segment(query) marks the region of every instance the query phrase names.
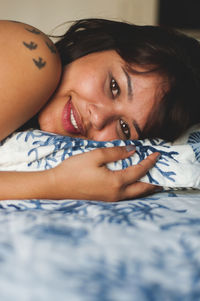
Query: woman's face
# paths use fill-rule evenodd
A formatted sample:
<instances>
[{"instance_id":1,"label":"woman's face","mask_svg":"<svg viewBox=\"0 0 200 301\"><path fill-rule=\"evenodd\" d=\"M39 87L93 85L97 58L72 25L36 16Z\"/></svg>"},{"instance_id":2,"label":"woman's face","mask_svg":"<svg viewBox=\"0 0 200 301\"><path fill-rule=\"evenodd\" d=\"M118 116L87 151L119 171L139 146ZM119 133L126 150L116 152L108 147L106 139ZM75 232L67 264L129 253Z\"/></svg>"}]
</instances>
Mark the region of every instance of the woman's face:
<instances>
[{"instance_id":1,"label":"woman's face","mask_svg":"<svg viewBox=\"0 0 200 301\"><path fill-rule=\"evenodd\" d=\"M64 68L61 82L56 92L41 112L39 116L40 129L46 131L69 136L101 141L120 139L138 139L148 121L150 113L158 103L162 96L162 82L162 78L155 74L141 75L130 74L127 69L126 64L118 54L114 51L105 51L101 52L93 53L76 60ZM139 71L145 70L135 66L133 68Z\"/></svg>"}]
</instances>

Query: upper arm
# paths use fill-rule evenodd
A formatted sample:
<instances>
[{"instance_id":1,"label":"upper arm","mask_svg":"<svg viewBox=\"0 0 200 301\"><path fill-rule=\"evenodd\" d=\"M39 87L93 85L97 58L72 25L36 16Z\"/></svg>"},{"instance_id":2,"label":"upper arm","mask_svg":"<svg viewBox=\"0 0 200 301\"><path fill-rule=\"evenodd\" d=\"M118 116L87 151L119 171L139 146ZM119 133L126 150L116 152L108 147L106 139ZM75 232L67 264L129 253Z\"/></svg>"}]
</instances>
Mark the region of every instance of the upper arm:
<instances>
[{"instance_id":1,"label":"upper arm","mask_svg":"<svg viewBox=\"0 0 200 301\"><path fill-rule=\"evenodd\" d=\"M53 44L47 36L32 26L17 22L7 21L0 21L0 108L0 140L7 136L28 120L39 111L39 110L48 100L55 90L59 82L61 73L61 65L59 56Z\"/></svg>"}]
</instances>

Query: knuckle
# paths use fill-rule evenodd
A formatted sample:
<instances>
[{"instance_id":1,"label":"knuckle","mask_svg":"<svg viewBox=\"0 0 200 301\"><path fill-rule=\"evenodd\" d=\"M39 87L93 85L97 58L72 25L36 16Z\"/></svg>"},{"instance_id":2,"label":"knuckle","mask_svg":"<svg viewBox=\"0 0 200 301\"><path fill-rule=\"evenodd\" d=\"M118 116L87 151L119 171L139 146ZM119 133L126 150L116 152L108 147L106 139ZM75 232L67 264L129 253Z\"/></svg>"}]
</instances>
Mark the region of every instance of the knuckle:
<instances>
[{"instance_id":1,"label":"knuckle","mask_svg":"<svg viewBox=\"0 0 200 301\"><path fill-rule=\"evenodd\" d=\"M149 167L147 166L145 166L147 165L142 162L140 162L137 166L137 167L139 174L145 174L149 169Z\"/></svg>"},{"instance_id":2,"label":"knuckle","mask_svg":"<svg viewBox=\"0 0 200 301\"><path fill-rule=\"evenodd\" d=\"M108 199L109 202L115 202L120 200L120 198L122 186L120 179L121 178L114 176L116 177L113 177L109 186L109 191L110 191Z\"/></svg>"},{"instance_id":3,"label":"knuckle","mask_svg":"<svg viewBox=\"0 0 200 301\"><path fill-rule=\"evenodd\" d=\"M146 170L150 169L154 164L154 161L151 159L147 157L145 160L141 161L138 165L141 169Z\"/></svg>"},{"instance_id":4,"label":"knuckle","mask_svg":"<svg viewBox=\"0 0 200 301\"><path fill-rule=\"evenodd\" d=\"M154 165L157 161L159 157L157 154L157 152L156 154L154 153L153 153L146 158L146 159L149 164Z\"/></svg>"},{"instance_id":5,"label":"knuckle","mask_svg":"<svg viewBox=\"0 0 200 301\"><path fill-rule=\"evenodd\" d=\"M143 161L140 162L136 165L140 168L144 168L144 164Z\"/></svg>"},{"instance_id":6,"label":"knuckle","mask_svg":"<svg viewBox=\"0 0 200 301\"><path fill-rule=\"evenodd\" d=\"M104 148L99 148L93 151L96 152L100 158L104 157L106 154L106 149Z\"/></svg>"},{"instance_id":7,"label":"knuckle","mask_svg":"<svg viewBox=\"0 0 200 301\"><path fill-rule=\"evenodd\" d=\"M147 157L146 160L146 161L148 165L152 165L155 164L155 160L151 157Z\"/></svg>"},{"instance_id":8,"label":"knuckle","mask_svg":"<svg viewBox=\"0 0 200 301\"><path fill-rule=\"evenodd\" d=\"M115 175L112 180L112 186L113 190L118 192L121 188L122 184L121 178L119 176Z\"/></svg>"}]
</instances>

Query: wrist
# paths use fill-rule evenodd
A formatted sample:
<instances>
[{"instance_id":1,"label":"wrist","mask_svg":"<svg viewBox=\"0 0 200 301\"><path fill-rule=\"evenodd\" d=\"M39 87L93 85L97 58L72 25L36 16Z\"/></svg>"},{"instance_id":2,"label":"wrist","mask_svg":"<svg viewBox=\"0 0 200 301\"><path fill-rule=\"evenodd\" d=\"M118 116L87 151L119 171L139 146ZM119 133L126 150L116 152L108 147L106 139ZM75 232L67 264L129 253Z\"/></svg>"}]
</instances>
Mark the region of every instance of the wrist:
<instances>
[{"instance_id":1,"label":"wrist","mask_svg":"<svg viewBox=\"0 0 200 301\"><path fill-rule=\"evenodd\" d=\"M48 171L30 172L6 172L2 171L0 174L0 200L7 199L34 199L51 198L51 192L53 189L50 175Z\"/></svg>"}]
</instances>

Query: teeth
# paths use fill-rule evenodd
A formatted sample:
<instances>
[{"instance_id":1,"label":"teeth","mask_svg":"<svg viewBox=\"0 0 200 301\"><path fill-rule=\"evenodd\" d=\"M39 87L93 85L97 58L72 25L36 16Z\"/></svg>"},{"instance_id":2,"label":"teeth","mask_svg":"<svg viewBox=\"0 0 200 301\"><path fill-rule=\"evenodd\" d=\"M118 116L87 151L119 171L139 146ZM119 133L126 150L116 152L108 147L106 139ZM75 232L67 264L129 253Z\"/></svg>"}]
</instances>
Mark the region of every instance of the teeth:
<instances>
[{"instance_id":1,"label":"teeth","mask_svg":"<svg viewBox=\"0 0 200 301\"><path fill-rule=\"evenodd\" d=\"M78 129L78 127L75 119L73 113L71 109L70 119L71 117L71 122L75 129Z\"/></svg>"}]
</instances>

